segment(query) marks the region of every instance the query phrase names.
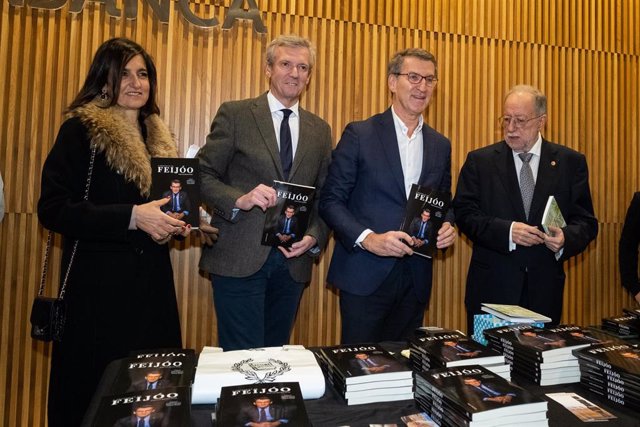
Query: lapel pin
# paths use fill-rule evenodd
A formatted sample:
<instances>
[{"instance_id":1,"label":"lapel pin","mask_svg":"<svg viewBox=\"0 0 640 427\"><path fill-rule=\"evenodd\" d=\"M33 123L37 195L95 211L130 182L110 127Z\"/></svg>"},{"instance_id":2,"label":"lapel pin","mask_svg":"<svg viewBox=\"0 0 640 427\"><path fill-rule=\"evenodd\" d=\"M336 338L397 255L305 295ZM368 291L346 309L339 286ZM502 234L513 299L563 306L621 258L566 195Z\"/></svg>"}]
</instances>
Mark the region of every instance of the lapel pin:
<instances>
[{"instance_id":1,"label":"lapel pin","mask_svg":"<svg viewBox=\"0 0 640 427\"><path fill-rule=\"evenodd\" d=\"M551 161L551 166L554 167L557 165L557 162L554 160Z\"/></svg>"}]
</instances>

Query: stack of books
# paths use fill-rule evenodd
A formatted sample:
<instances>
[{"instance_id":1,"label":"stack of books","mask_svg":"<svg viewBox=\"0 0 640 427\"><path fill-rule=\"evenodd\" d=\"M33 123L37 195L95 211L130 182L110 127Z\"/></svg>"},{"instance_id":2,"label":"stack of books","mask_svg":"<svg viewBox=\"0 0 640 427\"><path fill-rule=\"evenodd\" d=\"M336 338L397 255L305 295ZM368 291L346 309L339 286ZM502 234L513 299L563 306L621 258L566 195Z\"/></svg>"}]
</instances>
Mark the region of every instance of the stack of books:
<instances>
[{"instance_id":1,"label":"stack of books","mask_svg":"<svg viewBox=\"0 0 640 427\"><path fill-rule=\"evenodd\" d=\"M621 338L637 338L640 331L640 314L637 309L624 308L625 316L611 317L606 317L602 319L602 326L603 330L610 332Z\"/></svg>"},{"instance_id":2,"label":"stack of books","mask_svg":"<svg viewBox=\"0 0 640 427\"><path fill-rule=\"evenodd\" d=\"M346 401L348 405L355 405L367 403L405 400L414 398L412 370L402 361L397 359L390 353L377 344L356 344L328 347L319 349L316 354L329 382L334 388Z\"/></svg>"},{"instance_id":3,"label":"stack of books","mask_svg":"<svg viewBox=\"0 0 640 427\"><path fill-rule=\"evenodd\" d=\"M573 352L580 362L581 384L589 390L618 405L628 407L635 411L640 411L640 348L621 342L599 344L588 348L578 349Z\"/></svg>"},{"instance_id":4,"label":"stack of books","mask_svg":"<svg viewBox=\"0 0 640 427\"><path fill-rule=\"evenodd\" d=\"M440 368L473 365L481 365L510 381L510 365L506 363L504 355L473 340L468 339L465 334L457 330L438 329L438 330L422 331L422 333L413 337L409 342L410 348L410 359L412 367L415 371L424 371Z\"/></svg>"},{"instance_id":5,"label":"stack of books","mask_svg":"<svg viewBox=\"0 0 640 427\"><path fill-rule=\"evenodd\" d=\"M416 402L419 408L424 411L440 426L465 426L474 427L497 426L512 426L527 427L548 426L546 401L515 385L479 365L473 365L462 368L445 368L416 373Z\"/></svg>"},{"instance_id":6,"label":"stack of books","mask_svg":"<svg viewBox=\"0 0 640 427\"><path fill-rule=\"evenodd\" d=\"M593 344L602 343L600 339L578 326L572 325L560 325L556 327L545 329L522 325L489 329L483 331L490 347L504 354L507 361L512 367L512 375L519 376L541 385L549 385L571 383L580 382L580 374L578 360L572 353L573 350L589 346Z\"/></svg>"},{"instance_id":7,"label":"stack of books","mask_svg":"<svg viewBox=\"0 0 640 427\"><path fill-rule=\"evenodd\" d=\"M194 378L195 364L195 352L190 349L164 349L152 351L132 353L128 358L120 359L120 369L109 389L110 394L101 400L93 425L95 427L101 426L110 427L117 425L143 425L146 421L150 426L161 425L187 427L191 425L190 415L191 399L190 387Z\"/></svg>"},{"instance_id":8,"label":"stack of books","mask_svg":"<svg viewBox=\"0 0 640 427\"><path fill-rule=\"evenodd\" d=\"M295 382L275 382L249 385L226 386L222 387L216 406L216 425L221 426L275 425L283 425L307 427L312 426L306 411L299 383Z\"/></svg>"}]
</instances>

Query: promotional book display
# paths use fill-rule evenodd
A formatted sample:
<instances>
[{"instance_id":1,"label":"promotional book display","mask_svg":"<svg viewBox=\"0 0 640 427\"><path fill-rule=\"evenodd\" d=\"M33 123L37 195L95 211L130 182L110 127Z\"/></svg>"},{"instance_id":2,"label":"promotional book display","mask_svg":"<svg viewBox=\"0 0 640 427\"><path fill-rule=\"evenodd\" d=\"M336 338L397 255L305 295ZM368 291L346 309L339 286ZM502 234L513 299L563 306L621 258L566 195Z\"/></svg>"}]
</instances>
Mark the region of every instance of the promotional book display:
<instances>
[{"instance_id":1,"label":"promotional book display","mask_svg":"<svg viewBox=\"0 0 640 427\"><path fill-rule=\"evenodd\" d=\"M165 204L159 208L168 215L186 222L194 228L199 228L200 206L199 164L198 159L188 158L151 158L152 178L151 192L150 199L155 200L166 198L171 199Z\"/></svg>"},{"instance_id":2,"label":"promotional book display","mask_svg":"<svg viewBox=\"0 0 640 427\"><path fill-rule=\"evenodd\" d=\"M569 392L560 392L558 393L547 393L546 396L558 402L583 422L595 422L606 421L617 417L590 401L575 393Z\"/></svg>"},{"instance_id":3,"label":"promotional book display","mask_svg":"<svg viewBox=\"0 0 640 427\"><path fill-rule=\"evenodd\" d=\"M507 362L511 364L512 369L511 373L525 378L540 385L547 385L575 383L580 381L580 372L577 358L572 354L572 350L590 346L601 342L601 340L579 326L571 325L559 325L555 327L546 329L538 328L527 325L517 325L490 329L483 331L490 347L505 355Z\"/></svg>"},{"instance_id":4,"label":"promotional book display","mask_svg":"<svg viewBox=\"0 0 640 427\"><path fill-rule=\"evenodd\" d=\"M315 187L306 186L274 180L273 186L276 191L277 199L277 204L266 211L264 228L261 244L269 246L281 246L287 248L291 246L294 242L301 240L307 230L314 199L314 195Z\"/></svg>"},{"instance_id":5,"label":"promotional book display","mask_svg":"<svg viewBox=\"0 0 640 427\"><path fill-rule=\"evenodd\" d=\"M633 410L640 411L640 348L621 342L612 342L573 351L579 362L581 375L581 385L602 397L618 405L628 407Z\"/></svg>"},{"instance_id":6,"label":"promotional book display","mask_svg":"<svg viewBox=\"0 0 640 427\"><path fill-rule=\"evenodd\" d=\"M405 213L405 217L401 226L401 231L405 232L411 236L413 242L408 242L416 255L431 258L436 250L436 240L437 232L443 224L445 217L450 205L450 194L448 194L425 188L413 183L409 196Z\"/></svg>"},{"instance_id":7,"label":"promotional book display","mask_svg":"<svg viewBox=\"0 0 640 427\"><path fill-rule=\"evenodd\" d=\"M304 399L316 399L321 397L325 391L324 375L313 353L300 345L288 345L280 347L273 347L231 351L223 352L221 348L211 347L204 347L199 357L192 392L192 404L208 404L215 403L220 396L221 386L260 384L274 382L298 382Z\"/></svg>"},{"instance_id":8,"label":"promotional book display","mask_svg":"<svg viewBox=\"0 0 640 427\"><path fill-rule=\"evenodd\" d=\"M606 331L612 332L614 334L618 335L622 338L628 337L629 338L636 338L640 332L640 316L631 309L625 309L626 316L608 317L602 319L602 328Z\"/></svg>"},{"instance_id":9,"label":"promotional book display","mask_svg":"<svg viewBox=\"0 0 640 427\"><path fill-rule=\"evenodd\" d=\"M412 371L404 362L397 359L390 353L377 344L356 344L328 347L320 349L315 353L326 374L328 380L334 388L346 401L348 405L353 405L376 402L384 402L411 399L414 397Z\"/></svg>"},{"instance_id":10,"label":"promotional book display","mask_svg":"<svg viewBox=\"0 0 640 427\"><path fill-rule=\"evenodd\" d=\"M513 384L496 374L479 365L445 368L416 373L416 386L415 399L419 408L427 413L440 427L457 426L483 427L494 426L517 426L521 427L548 426L547 411L547 402L524 389Z\"/></svg>"},{"instance_id":11,"label":"promotional book display","mask_svg":"<svg viewBox=\"0 0 640 427\"><path fill-rule=\"evenodd\" d=\"M411 366L416 371L425 371L438 368L473 365L481 365L510 381L510 365L505 362L504 355L496 351L467 338L462 332L455 330L442 330L413 336L409 342Z\"/></svg>"},{"instance_id":12,"label":"promotional book display","mask_svg":"<svg viewBox=\"0 0 640 427\"><path fill-rule=\"evenodd\" d=\"M190 391L188 387L166 387L161 389L139 391L104 397L101 402L93 424L94 427L134 426L156 426L187 427L191 426L190 403Z\"/></svg>"},{"instance_id":13,"label":"promotional book display","mask_svg":"<svg viewBox=\"0 0 640 427\"><path fill-rule=\"evenodd\" d=\"M258 425L275 425L308 427L312 425L308 418L299 384L295 382L275 382L250 385L226 386L221 388L220 397L216 406L216 426L224 427Z\"/></svg>"},{"instance_id":14,"label":"promotional book display","mask_svg":"<svg viewBox=\"0 0 640 427\"><path fill-rule=\"evenodd\" d=\"M165 349L148 352L133 353L127 358L121 359L120 368L110 389L111 394L147 390L154 390L170 386L177 387L181 386L190 387L194 379L195 367L195 352L191 349Z\"/></svg>"},{"instance_id":15,"label":"promotional book display","mask_svg":"<svg viewBox=\"0 0 640 427\"><path fill-rule=\"evenodd\" d=\"M93 426L97 427L130 426L146 425L155 426L189 426L191 397L190 388L193 380L195 367L195 352L191 349L176 349L169 348L147 351L132 352L129 357L119 360L120 369L109 389L109 395L102 398Z\"/></svg>"}]
</instances>

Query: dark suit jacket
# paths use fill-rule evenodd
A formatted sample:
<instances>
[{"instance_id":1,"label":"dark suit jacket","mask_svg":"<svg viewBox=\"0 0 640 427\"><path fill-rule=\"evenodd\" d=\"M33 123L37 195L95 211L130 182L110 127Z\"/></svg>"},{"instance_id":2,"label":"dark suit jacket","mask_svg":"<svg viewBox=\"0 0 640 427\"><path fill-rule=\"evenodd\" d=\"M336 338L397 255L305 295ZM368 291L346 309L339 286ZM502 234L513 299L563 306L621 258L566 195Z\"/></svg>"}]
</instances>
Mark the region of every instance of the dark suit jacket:
<instances>
[{"instance_id":1,"label":"dark suit jacket","mask_svg":"<svg viewBox=\"0 0 640 427\"><path fill-rule=\"evenodd\" d=\"M400 229L405 213L407 197L392 113L389 109L364 121L350 123L345 129L334 153L325 185L321 193L320 213L330 227L334 230L337 240L328 274L328 282L336 287L357 295L370 295L377 289L392 269L397 259L390 257L380 257L361 248L355 244L357 238L367 228L379 233ZM449 140L424 123L422 130L424 145L424 154L422 172L418 184L450 194L451 177L450 173L451 149ZM420 301L428 303L431 287L432 263L430 259L412 255L408 261L413 274L416 293Z\"/></svg>"},{"instance_id":2,"label":"dark suit jacket","mask_svg":"<svg viewBox=\"0 0 640 427\"><path fill-rule=\"evenodd\" d=\"M322 188L330 158L332 143L330 126L318 117L300 108L300 127L299 140L289 178L283 176L276 136L266 93L257 98L223 103L220 107L213 122L205 145L198 154L201 171L201 193L203 201L214 209L215 215L211 224L219 228L219 240L211 247L204 246L199 268L214 274L232 277L246 277L258 271L266 261L272 247L260 245L266 217L260 208L254 208L247 212L241 211L233 218L233 209L236 200L260 184L272 186L274 180L287 181L298 184ZM308 255L287 260L291 276L298 282L310 281L313 258ZM329 230L317 213L317 196L310 214L309 225L306 233L316 238L321 249L327 242Z\"/></svg>"},{"instance_id":3,"label":"dark suit jacket","mask_svg":"<svg viewBox=\"0 0 640 427\"><path fill-rule=\"evenodd\" d=\"M409 234L413 237L418 238L419 231L422 224L422 217L418 217L411 221L410 228L409 227L410 232ZM425 244L432 239L432 225L431 221L427 221L426 227L424 233L424 238Z\"/></svg>"},{"instance_id":4,"label":"dark suit jacket","mask_svg":"<svg viewBox=\"0 0 640 427\"><path fill-rule=\"evenodd\" d=\"M289 229L289 233L284 233L285 223L286 217L284 214L280 216L278 223L278 227L275 234L277 235L282 234L286 234L291 235L294 240L299 240L298 231L298 221L295 215L291 218Z\"/></svg>"},{"instance_id":5,"label":"dark suit jacket","mask_svg":"<svg viewBox=\"0 0 640 427\"><path fill-rule=\"evenodd\" d=\"M131 384L127 391L137 391L146 390L147 384L147 383L146 379L142 379ZM158 389L171 386L172 385L170 381L163 379L159 379L161 380L158 380L156 385L156 389Z\"/></svg>"},{"instance_id":6,"label":"dark suit jacket","mask_svg":"<svg viewBox=\"0 0 640 427\"><path fill-rule=\"evenodd\" d=\"M118 420L114 425L114 427L137 427L137 417L134 415L129 415L131 416L124 417ZM164 419L164 414L155 412L151 414L150 418L149 423L151 427L163 427L168 426Z\"/></svg>"},{"instance_id":7,"label":"dark suit jacket","mask_svg":"<svg viewBox=\"0 0 640 427\"><path fill-rule=\"evenodd\" d=\"M504 141L470 152L461 170L453 205L457 224L462 232L473 242L473 250L468 273L465 300L468 316L481 313L480 306L482 302L506 304L519 304L526 270L528 272L529 308L552 318L555 324L559 323L562 310L562 300L565 277L563 261L582 252L597 235L598 225L594 213L588 179L588 169L584 155L568 148L543 140L539 168L528 222L526 218L513 159L512 151ZM555 196L567 224L563 230L565 241L562 257L556 261L555 254L543 244L531 247L517 246L515 251L509 252L509 234L511 223L515 221L540 226L545 205L550 195Z\"/></svg>"},{"instance_id":8,"label":"dark suit jacket","mask_svg":"<svg viewBox=\"0 0 640 427\"><path fill-rule=\"evenodd\" d=\"M257 422L259 419L259 415L258 408L253 405L249 406L246 406L241 409L238 416L238 423L243 426L249 422ZM270 405L269 410L271 417L275 420L285 419L289 420L291 415L288 412L286 407L281 405Z\"/></svg>"},{"instance_id":9,"label":"dark suit jacket","mask_svg":"<svg viewBox=\"0 0 640 427\"><path fill-rule=\"evenodd\" d=\"M173 201L171 201L161 207L161 209L164 213L169 211L178 213L185 212L186 216L191 210L191 203L187 193L185 191L181 191L178 193L178 197L180 209L179 211L173 211ZM163 197L169 197L169 196L173 197L173 192L169 190L163 193Z\"/></svg>"},{"instance_id":10,"label":"dark suit jacket","mask_svg":"<svg viewBox=\"0 0 640 427\"><path fill-rule=\"evenodd\" d=\"M634 296L640 292L640 281L638 275L638 251L640 243L640 192L636 192L628 209L622 231L619 243L619 263L622 285Z\"/></svg>"}]
</instances>

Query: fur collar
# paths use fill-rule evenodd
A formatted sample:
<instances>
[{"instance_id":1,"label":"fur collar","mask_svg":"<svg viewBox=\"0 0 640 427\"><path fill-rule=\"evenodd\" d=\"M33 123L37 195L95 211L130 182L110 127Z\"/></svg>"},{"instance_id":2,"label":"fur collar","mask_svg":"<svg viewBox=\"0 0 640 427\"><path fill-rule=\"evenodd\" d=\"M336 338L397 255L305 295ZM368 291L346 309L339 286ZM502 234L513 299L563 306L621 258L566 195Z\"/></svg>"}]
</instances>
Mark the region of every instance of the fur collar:
<instances>
[{"instance_id":1,"label":"fur collar","mask_svg":"<svg viewBox=\"0 0 640 427\"><path fill-rule=\"evenodd\" d=\"M177 152L175 139L168 128L155 113L144 120L147 133L146 144L137 128L125 118L123 109L117 106L105 108L101 107L95 102L91 102L71 111L70 116L79 118L83 124L87 127L92 143L96 144L97 152L104 152L108 166L124 176L127 182L133 182L145 197L149 196L151 184L151 172L150 157L177 157Z\"/></svg>"}]
</instances>

